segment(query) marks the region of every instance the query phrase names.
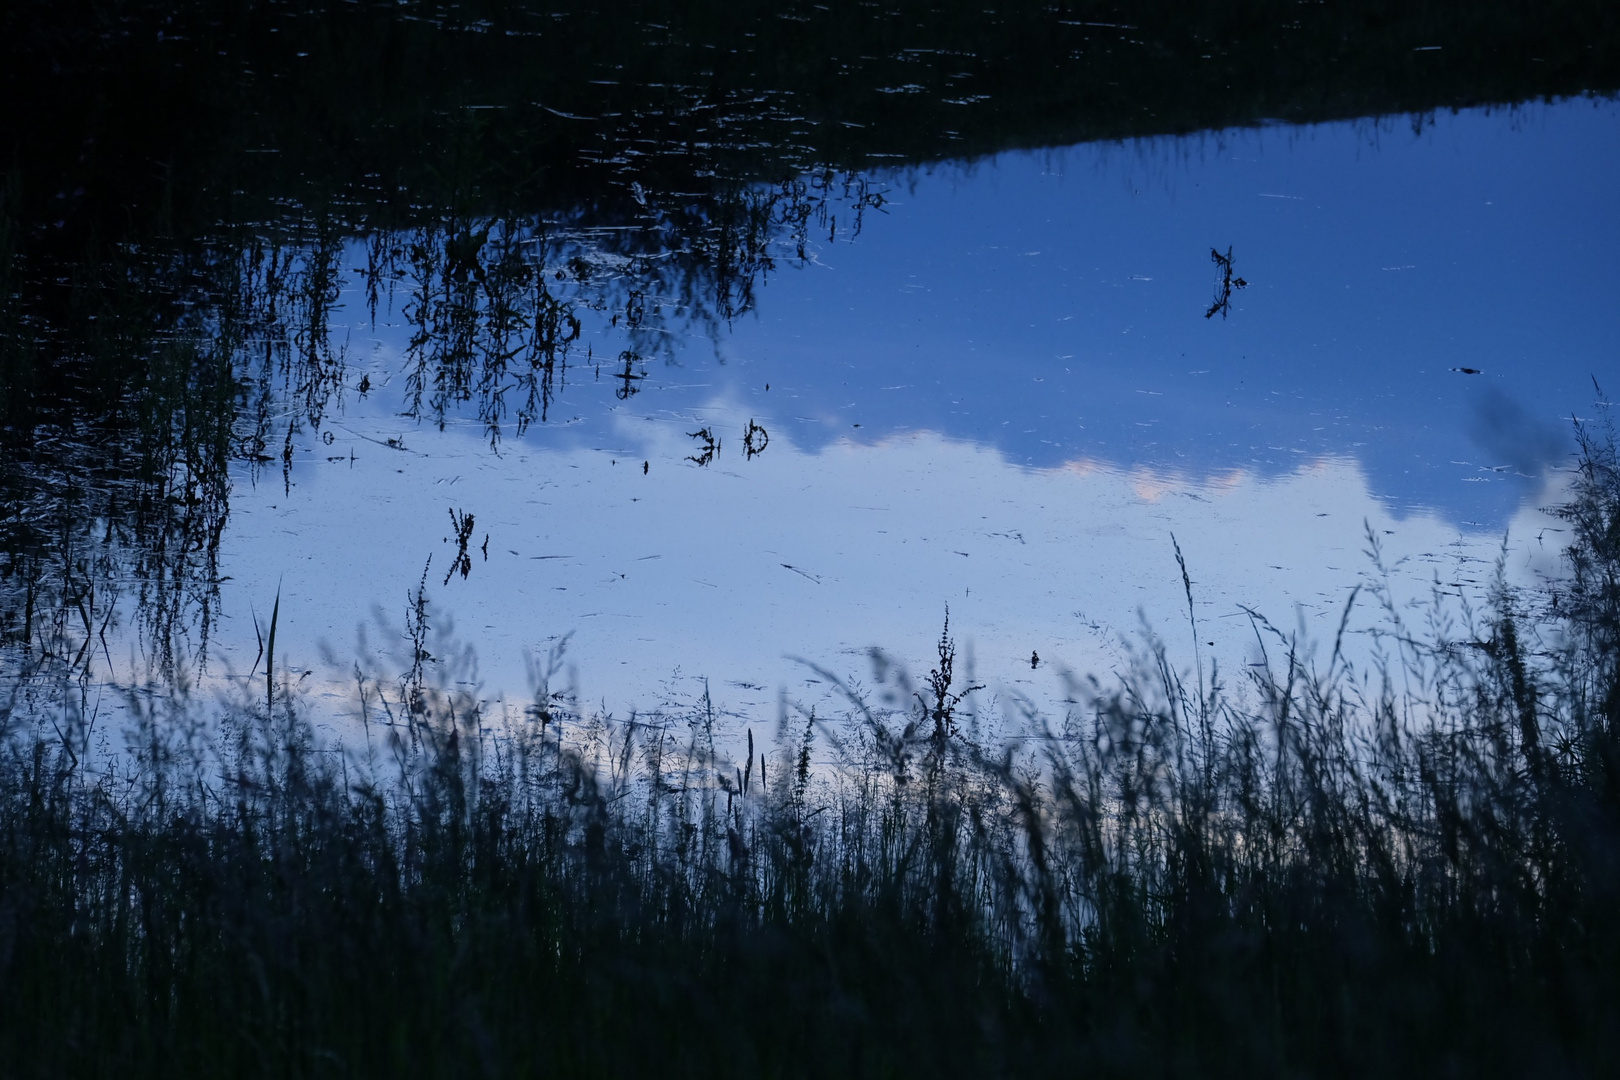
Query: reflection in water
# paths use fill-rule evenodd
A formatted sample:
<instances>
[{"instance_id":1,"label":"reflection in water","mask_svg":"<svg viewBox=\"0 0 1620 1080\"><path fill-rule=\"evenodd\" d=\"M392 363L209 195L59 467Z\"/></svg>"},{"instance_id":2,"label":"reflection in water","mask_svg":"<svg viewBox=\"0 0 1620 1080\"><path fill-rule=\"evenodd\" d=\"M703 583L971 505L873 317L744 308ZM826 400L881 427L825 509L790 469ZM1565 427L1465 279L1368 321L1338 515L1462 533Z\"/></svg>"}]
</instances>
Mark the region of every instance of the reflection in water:
<instances>
[{"instance_id":1,"label":"reflection in water","mask_svg":"<svg viewBox=\"0 0 1620 1080\"><path fill-rule=\"evenodd\" d=\"M1569 440L1566 425L1557 425L1548 417L1536 415L1497 386L1488 386L1474 400L1469 435L1495 464L1487 467L1493 473L1511 473L1522 478L1538 477L1568 456ZM1604 399L1602 388L1593 378L1594 398Z\"/></svg>"},{"instance_id":2,"label":"reflection in water","mask_svg":"<svg viewBox=\"0 0 1620 1080\"><path fill-rule=\"evenodd\" d=\"M846 668L877 642L922 659L925 633L949 601L961 636L995 672L1101 666L1140 606L1158 619L1180 610L1165 543L1180 534L1205 602L1232 616L1238 603L1325 619L1362 571L1363 526L1460 588L1454 566L1492 557L1503 528L1529 522L1567 445L1559 417L1581 407L1614 329L1590 297L1615 283L1601 249L1613 197L1564 164L1612 158L1614 108L1582 101L1523 115L1465 114L1404 135L1351 125L1151 146L1132 164L1110 149L1009 156L934 173L814 174L781 184L739 184L698 205L638 184L632 206L543 218L443 215L412 229L356 231L332 217L161 252L126 250L95 279L97 317L64 324L39 307L14 311L69 373L50 394L29 397L35 443L9 450L5 635L30 667L92 684L102 670L208 673L211 644L227 669L249 655L241 610L286 589L284 644L342 648L356 620L438 558L441 607L476 625L494 689L521 684L514 657L559 633L622 705L655 698L670 671L765 687L795 677L784 653ZM1526 274L1510 290L1553 307L1531 353L1502 319L1496 264L1448 257L1478 248L1515 250ZM135 363L133 387L78 421L103 355ZM1264 272L1253 287L1204 237L1214 220ZM1211 262L1218 271L1216 305L1201 300Z\"/></svg>"},{"instance_id":3,"label":"reflection in water","mask_svg":"<svg viewBox=\"0 0 1620 1080\"><path fill-rule=\"evenodd\" d=\"M705 427L695 432L689 432L687 436L700 442L698 453L688 456L687 460L699 466L706 466L714 460L721 446L720 440L716 438L711 428Z\"/></svg>"},{"instance_id":4,"label":"reflection in water","mask_svg":"<svg viewBox=\"0 0 1620 1080\"><path fill-rule=\"evenodd\" d=\"M1224 255L1216 249L1211 249L1211 259L1216 265L1219 271L1215 292L1215 298L1205 313L1205 318L1208 319L1219 313L1224 320L1229 313L1233 289L1245 289L1249 283L1242 277L1234 277L1232 249L1230 245Z\"/></svg>"},{"instance_id":5,"label":"reflection in water","mask_svg":"<svg viewBox=\"0 0 1620 1080\"><path fill-rule=\"evenodd\" d=\"M687 462L687 417L621 417L601 447L518 447L491 456L471 425L419 438L417 467L402 474L391 457L362 448L354 464L310 462L299 476L301 498L287 503L277 487L240 490L235 511L244 528L226 566L236 597L220 636L253 645L245 604L283 584L284 641L327 644L339 663L324 686L334 708L346 700L357 625L377 618L398 625L400 601L430 555L435 567L458 554L458 537L423 511L450 503L478 516L478 535L489 534L487 563L472 545L478 571L429 596L438 615L478 648L482 694L512 693L525 687L524 654L542 655L565 634L583 699L617 713L700 697L706 683L725 710L758 717L773 710L778 687L811 700L830 687L794 656L843 675L864 675L873 645L925 670L945 605L976 680L1061 711L1062 670L1107 672L1122 662L1117 643L1143 625L1172 643L1185 639L1185 605L1171 537L1179 538L1192 577L1198 618L1217 645L1205 653L1227 671L1242 671L1250 643L1245 605L1317 638L1330 636L1352 588L1373 573L1367 529L1381 546L1399 601L1489 586L1501 536L1462 534L1434 514L1396 515L1370 492L1360 467L1345 458L1309 462L1284 478L1235 471L1210 480L1082 460L1046 470L1017 466L992 449L924 433L869 443L846 440L810 451L778 436L767 456L724 455L706 469ZM1514 543L1507 570L1516 581L1554 564L1557 550ZM698 411L717 430L743 427L746 413L718 401ZM1529 538L1547 523L1530 510L1513 523L1513 536ZM1378 622L1380 612L1358 610L1352 629ZM364 667L387 668L385 656L367 655ZM637 466L646 456L659 465L649 475Z\"/></svg>"},{"instance_id":6,"label":"reflection in water","mask_svg":"<svg viewBox=\"0 0 1620 1080\"><path fill-rule=\"evenodd\" d=\"M1218 4L943 4L928 0L668 4L667 0L28 1L0 6L0 698L0 1052L23 1073L126 1072L355 1072L565 1074L872 1072L1156 1075L1193 1059L1212 1074L1511 1072L1612 1062L1615 883L1619 481L1611 423L1580 428L1581 468L1570 478L1568 414L1601 414L1620 317L1620 111L1591 90L1620 86L1613 0L1471 5L1225 0Z\"/></svg>"},{"instance_id":7,"label":"reflection in water","mask_svg":"<svg viewBox=\"0 0 1620 1080\"><path fill-rule=\"evenodd\" d=\"M769 443L769 435L766 429L751 418L744 432L744 448L746 458L750 460L764 452Z\"/></svg>"},{"instance_id":8,"label":"reflection in water","mask_svg":"<svg viewBox=\"0 0 1620 1080\"><path fill-rule=\"evenodd\" d=\"M804 245L806 230L832 218L823 202L841 198L847 228L859 229L865 210L881 203L863 178L822 174L766 188L738 187L711 204L670 206L645 194L633 226L579 215L567 220L439 221L419 229L348 236L328 217L277 232L229 234L201 246L125 248L61 281L33 282L5 305L6 406L19 438L4 442L0 635L35 676L51 670L89 682L96 651L114 665L103 630L127 622L144 662L168 679L188 665L204 671L218 609L219 547L229 514L231 460L245 461L252 485L278 469L282 498L294 499L296 462L310 452L337 462L336 436L356 430L345 419L372 406L438 425L475 417L492 448L546 419L573 363L594 368L593 346L578 346L583 318L603 323L625 342L619 400L632 397L650 359L672 360L673 342L695 335L713 336L753 304L754 280ZM404 333L393 369L357 371L354 331L394 326ZM72 638L72 626L95 612L102 626L62 654L40 643ZM355 436L408 457L416 456L402 429ZM22 273L50 273L50 264L21 265Z\"/></svg>"}]
</instances>

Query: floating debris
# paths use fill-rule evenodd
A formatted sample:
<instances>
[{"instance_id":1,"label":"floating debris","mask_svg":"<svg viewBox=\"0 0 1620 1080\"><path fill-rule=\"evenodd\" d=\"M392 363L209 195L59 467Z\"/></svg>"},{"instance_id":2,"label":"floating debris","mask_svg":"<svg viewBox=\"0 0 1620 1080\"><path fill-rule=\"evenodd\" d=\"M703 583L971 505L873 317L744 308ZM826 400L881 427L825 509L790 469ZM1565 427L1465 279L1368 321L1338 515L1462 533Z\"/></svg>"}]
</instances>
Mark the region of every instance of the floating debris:
<instances>
[{"instance_id":1,"label":"floating debris","mask_svg":"<svg viewBox=\"0 0 1620 1080\"><path fill-rule=\"evenodd\" d=\"M821 584L821 579L817 576L790 564L782 563L781 566L795 573L808 579L817 584Z\"/></svg>"},{"instance_id":2,"label":"floating debris","mask_svg":"<svg viewBox=\"0 0 1620 1080\"><path fill-rule=\"evenodd\" d=\"M744 434L744 447L747 460L751 460L759 454L763 453L769 443L769 435L765 428L751 418Z\"/></svg>"},{"instance_id":3,"label":"floating debris","mask_svg":"<svg viewBox=\"0 0 1620 1080\"><path fill-rule=\"evenodd\" d=\"M1211 259L1220 269L1220 277L1215 289L1215 299L1205 313L1206 320L1218 313L1224 318L1228 315L1232 290L1246 288L1248 283L1243 277L1234 277L1233 268L1233 250L1230 244L1227 251L1224 255L1216 249L1211 249Z\"/></svg>"},{"instance_id":4,"label":"floating debris","mask_svg":"<svg viewBox=\"0 0 1620 1080\"><path fill-rule=\"evenodd\" d=\"M458 552L453 558L443 583L447 585L458 570L464 580L468 577L472 564L468 548L474 528L474 515L450 508L449 512L452 522L455 539L458 546ZM486 536L483 550L487 561L487 551L488 537ZM444 541L449 543L449 537Z\"/></svg>"},{"instance_id":5,"label":"floating debris","mask_svg":"<svg viewBox=\"0 0 1620 1080\"><path fill-rule=\"evenodd\" d=\"M687 459L700 466L706 466L714 460L721 447L721 440L717 439L709 427L704 427L695 432L687 433L690 438L700 440L702 445L698 454L694 455L689 455Z\"/></svg>"},{"instance_id":6,"label":"floating debris","mask_svg":"<svg viewBox=\"0 0 1620 1080\"><path fill-rule=\"evenodd\" d=\"M632 350L624 350L619 357L619 361L623 366L622 370L612 377L622 383L614 392L617 399L626 400L638 392L640 388L636 384L647 377L645 371L637 371L635 366L641 362L641 356Z\"/></svg>"}]
</instances>

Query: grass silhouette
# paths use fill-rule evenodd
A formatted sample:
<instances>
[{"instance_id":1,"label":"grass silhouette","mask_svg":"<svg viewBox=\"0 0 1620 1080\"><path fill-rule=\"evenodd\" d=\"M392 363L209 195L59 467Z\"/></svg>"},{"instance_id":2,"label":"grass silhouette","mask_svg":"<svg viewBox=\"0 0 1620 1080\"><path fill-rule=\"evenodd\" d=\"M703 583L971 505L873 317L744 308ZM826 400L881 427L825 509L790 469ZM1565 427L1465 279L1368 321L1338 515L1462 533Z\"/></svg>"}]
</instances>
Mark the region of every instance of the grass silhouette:
<instances>
[{"instance_id":1,"label":"grass silhouette","mask_svg":"<svg viewBox=\"0 0 1620 1080\"><path fill-rule=\"evenodd\" d=\"M361 679L365 737L341 751L323 742L285 685L210 712L177 693L131 697L137 721L127 754L97 756L82 723L19 706L9 709L0 786L0 1056L13 1076L1026 1075L1061 1069L1108 1076L1614 1075L1620 1055L1620 650L1620 472L1612 428L1584 428L1568 503L1568 573L1532 595L1498 586L1487 609L1449 631L1412 629L1391 602L1382 623L1385 665L1357 669L1336 642L1325 671L1306 663L1300 643L1260 621L1246 689L1224 688L1217 673L1178 674L1163 644L1147 641L1115 684L1076 679L1072 713L1003 747L966 722L947 624L934 668L898 709L880 710L851 688L844 718L785 717L773 748L732 762L716 751L713 708L615 723L575 715L544 673L522 717L484 716L471 698L427 679L427 603L417 590L411 671L400 681Z\"/></svg>"}]
</instances>

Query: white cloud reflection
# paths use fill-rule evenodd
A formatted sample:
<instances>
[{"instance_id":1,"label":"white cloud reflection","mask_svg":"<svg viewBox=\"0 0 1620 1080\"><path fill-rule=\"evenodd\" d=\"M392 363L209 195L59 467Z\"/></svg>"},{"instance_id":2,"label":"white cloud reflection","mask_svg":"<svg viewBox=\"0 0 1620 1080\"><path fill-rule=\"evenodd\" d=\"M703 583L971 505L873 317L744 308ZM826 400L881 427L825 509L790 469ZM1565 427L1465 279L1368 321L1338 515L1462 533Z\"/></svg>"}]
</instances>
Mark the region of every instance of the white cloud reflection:
<instances>
[{"instance_id":1,"label":"white cloud reflection","mask_svg":"<svg viewBox=\"0 0 1620 1080\"><path fill-rule=\"evenodd\" d=\"M313 667L322 640L345 662L376 608L396 627L429 555L428 595L479 655L486 695L526 696L524 656L569 633L583 699L620 713L661 703L672 688L691 697L706 677L719 703L763 718L773 715L778 688L813 698L824 689L793 655L858 678L868 674L867 649L881 646L920 674L928 665L947 603L957 643L974 658L978 678L1053 705L1058 665L1104 675L1121 660L1117 642L1139 629L1138 611L1190 662L1184 597L1170 539L1177 536L1191 572L1202 637L1227 671L1245 661L1254 640L1241 604L1263 612L1278 626L1330 640L1348 592L1368 571L1366 528L1379 537L1402 597L1423 596L1432 580L1484 588L1500 546L1500 535L1462 532L1433 515L1392 515L1351 459L1316 459L1279 478L1232 471L1200 480L1142 468L1123 471L1085 458L1052 469L1017 466L992 449L921 432L864 444L845 439L806 453L781 431L764 454L748 462L739 450L746 414L720 403L703 411L724 439L720 456L707 468L690 463L689 422L620 417L615 448L542 449L513 442L497 457L475 428L416 431L409 456L341 431L326 460L299 468L290 500L278 484L238 484L223 563L227 584L218 647L238 671L249 667L256 644L249 606L262 618L281 587L280 646L298 667ZM1533 540L1546 522L1527 510L1515 522L1508 570L1519 579L1553 560ZM454 554L449 510L475 515L471 573L443 582ZM346 695L342 672L332 672L332 693Z\"/></svg>"}]
</instances>

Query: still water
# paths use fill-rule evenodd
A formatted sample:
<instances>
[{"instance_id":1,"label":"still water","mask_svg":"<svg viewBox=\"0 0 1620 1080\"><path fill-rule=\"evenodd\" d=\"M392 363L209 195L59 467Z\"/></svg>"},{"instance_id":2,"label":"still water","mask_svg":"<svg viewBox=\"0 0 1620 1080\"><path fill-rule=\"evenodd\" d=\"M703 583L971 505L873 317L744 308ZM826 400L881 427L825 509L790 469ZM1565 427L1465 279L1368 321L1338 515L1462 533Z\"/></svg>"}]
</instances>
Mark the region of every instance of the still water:
<instances>
[{"instance_id":1,"label":"still water","mask_svg":"<svg viewBox=\"0 0 1620 1080\"><path fill-rule=\"evenodd\" d=\"M1558 496L1575 417L1592 418L1620 373L1620 108L1605 99L1297 128L1274 126L1131 144L1085 145L860 176L833 194L796 237L775 236L749 310L704 315L668 276L614 304L594 303L561 272L551 280L580 327L541 418L523 426L453 402L426 419L409 417L413 347L408 280L368 308L365 243L347 242L327 334L344 358L343 390L319 424L287 424L289 459L235 465L208 672L247 671L279 589L279 646L311 699L346 700L355 657L382 668L400 640L409 593L424 581L436 630L476 648L477 666L444 665L490 698L527 694L530 660L563 643L581 701L621 713L710 694L722 712L773 714L779 694L814 702L836 677L866 679L874 646L924 671L948 605L951 632L993 694L1049 707L1061 700L1060 669L1107 674L1144 621L1192 660L1175 538L1188 563L1203 657L1239 669L1254 646L1251 612L1330 641L1350 592L1370 574L1369 536L1378 542L1402 600L1441 591L1480 595L1500 554L1511 581L1556 570L1556 523L1538 511ZM550 234L588 250L589 226L556 221Z\"/></svg>"}]
</instances>

